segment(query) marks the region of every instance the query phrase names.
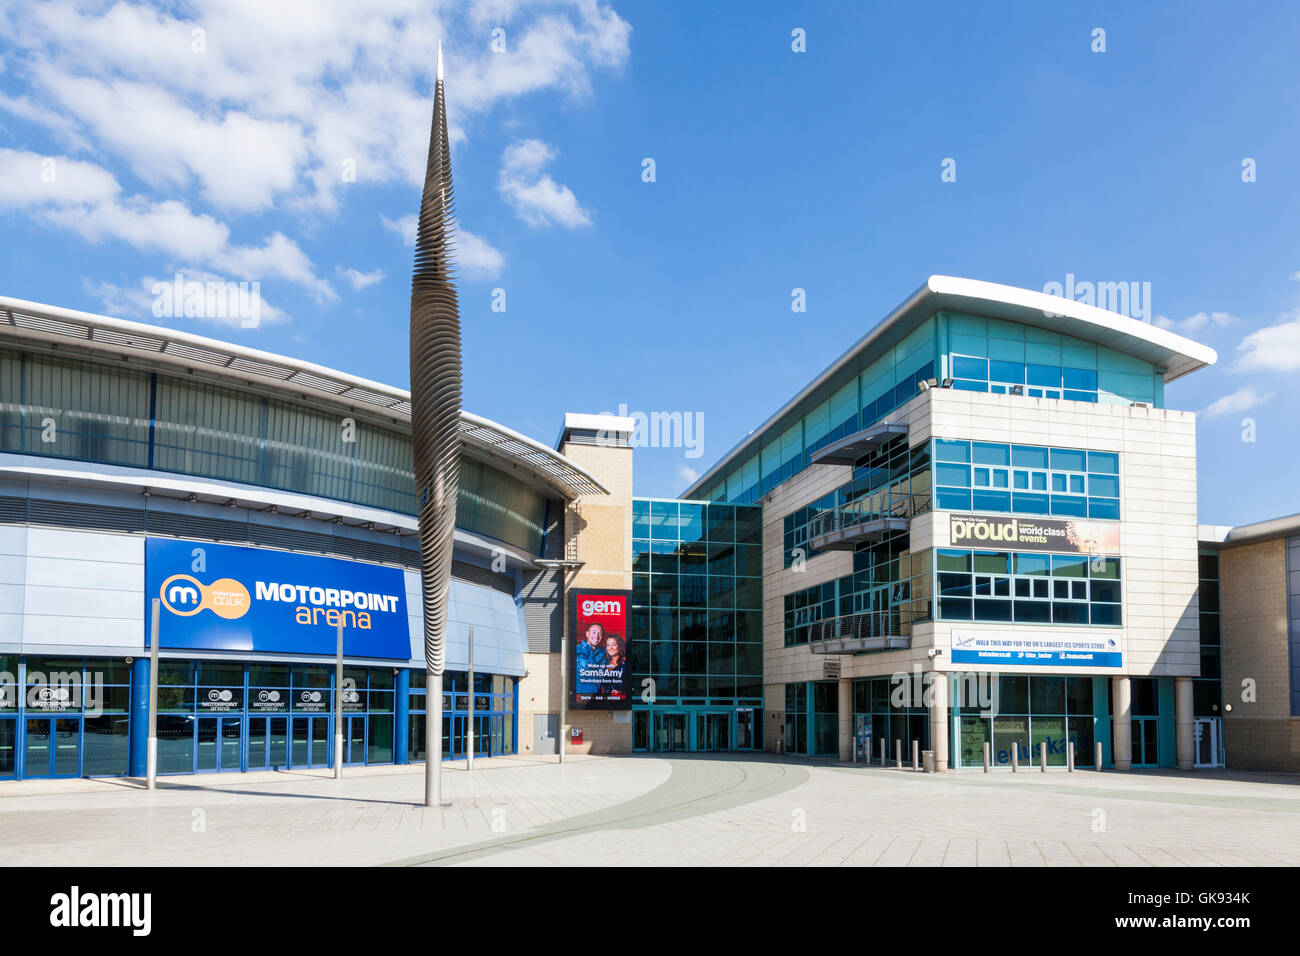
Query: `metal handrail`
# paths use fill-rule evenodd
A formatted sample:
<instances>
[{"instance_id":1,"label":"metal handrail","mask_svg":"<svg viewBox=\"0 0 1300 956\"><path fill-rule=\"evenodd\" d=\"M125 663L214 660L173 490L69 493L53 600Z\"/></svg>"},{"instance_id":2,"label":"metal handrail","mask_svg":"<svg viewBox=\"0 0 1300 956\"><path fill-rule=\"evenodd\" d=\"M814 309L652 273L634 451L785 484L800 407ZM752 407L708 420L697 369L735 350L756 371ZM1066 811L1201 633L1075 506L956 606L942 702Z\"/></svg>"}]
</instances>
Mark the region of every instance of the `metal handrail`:
<instances>
[{"instance_id":1,"label":"metal handrail","mask_svg":"<svg viewBox=\"0 0 1300 956\"><path fill-rule=\"evenodd\" d=\"M902 637L901 620L901 608L894 607L879 611L862 611L813 622L809 627L809 641L844 639L862 639L884 637Z\"/></svg>"},{"instance_id":2,"label":"metal handrail","mask_svg":"<svg viewBox=\"0 0 1300 956\"><path fill-rule=\"evenodd\" d=\"M908 519L930 507L930 497L929 493L904 493L891 491L869 495L850 506L835 508L814 516L809 523L809 537L815 537L838 531L847 530L864 523L890 518Z\"/></svg>"}]
</instances>

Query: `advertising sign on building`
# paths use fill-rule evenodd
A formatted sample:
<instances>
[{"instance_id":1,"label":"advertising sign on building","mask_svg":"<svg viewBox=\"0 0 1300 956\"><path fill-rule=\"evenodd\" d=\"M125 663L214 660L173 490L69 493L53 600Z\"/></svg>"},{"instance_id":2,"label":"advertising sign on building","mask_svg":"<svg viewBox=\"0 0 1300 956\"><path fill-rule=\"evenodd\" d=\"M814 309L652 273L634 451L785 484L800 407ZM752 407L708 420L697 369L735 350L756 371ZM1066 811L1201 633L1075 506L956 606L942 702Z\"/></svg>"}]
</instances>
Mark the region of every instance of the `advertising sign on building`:
<instances>
[{"instance_id":1,"label":"advertising sign on building","mask_svg":"<svg viewBox=\"0 0 1300 956\"><path fill-rule=\"evenodd\" d=\"M604 590L578 589L572 593L574 632L571 705L577 709L627 710L631 705L629 690L630 675L627 665L627 629L630 592L621 590Z\"/></svg>"},{"instance_id":2,"label":"advertising sign on building","mask_svg":"<svg viewBox=\"0 0 1300 956\"><path fill-rule=\"evenodd\" d=\"M1090 554L1118 554L1120 547L1119 523L1078 519L1066 520L979 514L950 514L949 539L953 547L997 548L1011 550Z\"/></svg>"},{"instance_id":3,"label":"advertising sign on building","mask_svg":"<svg viewBox=\"0 0 1300 956\"><path fill-rule=\"evenodd\" d=\"M1040 666L1121 667L1123 655L1118 631L1097 636L1076 634L1056 636L1017 631L1008 632L991 629L986 631L953 630L952 635L952 660L956 663L969 663Z\"/></svg>"},{"instance_id":4,"label":"advertising sign on building","mask_svg":"<svg viewBox=\"0 0 1300 956\"><path fill-rule=\"evenodd\" d=\"M339 624L344 628L344 653L350 656L406 660L410 657L410 630L406 606L404 576L400 569L295 553L192 541L150 538L145 543L145 621L149 621L151 600L160 599L160 648L334 655ZM219 710L224 702L217 698L208 709Z\"/></svg>"}]
</instances>

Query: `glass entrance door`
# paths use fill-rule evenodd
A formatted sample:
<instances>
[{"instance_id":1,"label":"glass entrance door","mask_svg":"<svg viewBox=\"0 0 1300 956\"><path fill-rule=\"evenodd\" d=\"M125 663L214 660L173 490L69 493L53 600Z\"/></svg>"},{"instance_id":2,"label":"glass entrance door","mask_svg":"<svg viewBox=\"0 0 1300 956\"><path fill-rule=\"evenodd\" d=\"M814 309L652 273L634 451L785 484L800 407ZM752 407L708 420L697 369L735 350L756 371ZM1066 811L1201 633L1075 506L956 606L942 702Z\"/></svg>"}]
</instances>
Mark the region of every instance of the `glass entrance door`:
<instances>
[{"instance_id":1,"label":"glass entrance door","mask_svg":"<svg viewBox=\"0 0 1300 956\"><path fill-rule=\"evenodd\" d=\"M738 711L736 715L736 724L737 730L735 746L737 750L749 750L754 748L754 710Z\"/></svg>"},{"instance_id":2,"label":"glass entrance door","mask_svg":"<svg viewBox=\"0 0 1300 956\"><path fill-rule=\"evenodd\" d=\"M364 764L366 760L366 715L344 715L345 725L344 745L345 749L345 765L352 764Z\"/></svg>"},{"instance_id":3,"label":"glass entrance door","mask_svg":"<svg viewBox=\"0 0 1300 956\"><path fill-rule=\"evenodd\" d=\"M678 713L655 713L655 750L662 752L685 751L689 750L687 730L687 715Z\"/></svg>"},{"instance_id":4,"label":"glass entrance door","mask_svg":"<svg viewBox=\"0 0 1300 956\"><path fill-rule=\"evenodd\" d=\"M705 713L696 715L696 751L725 751L730 750L730 713Z\"/></svg>"},{"instance_id":5,"label":"glass entrance door","mask_svg":"<svg viewBox=\"0 0 1300 956\"><path fill-rule=\"evenodd\" d=\"M291 737L290 766L295 769L325 767L329 766L329 728L330 718L326 716L302 716L292 718Z\"/></svg>"},{"instance_id":6,"label":"glass entrance door","mask_svg":"<svg viewBox=\"0 0 1300 956\"><path fill-rule=\"evenodd\" d=\"M287 717L249 717L248 722L247 769L251 771L256 770L279 770L287 766Z\"/></svg>"},{"instance_id":7,"label":"glass entrance door","mask_svg":"<svg viewBox=\"0 0 1300 956\"><path fill-rule=\"evenodd\" d=\"M1158 720L1154 718L1136 718L1131 721L1132 733L1132 765L1136 767L1158 767Z\"/></svg>"},{"instance_id":8,"label":"glass entrance door","mask_svg":"<svg viewBox=\"0 0 1300 956\"><path fill-rule=\"evenodd\" d=\"M1196 718L1194 727L1195 767L1215 767L1224 766L1220 746L1220 730L1221 726L1219 718Z\"/></svg>"},{"instance_id":9,"label":"glass entrance door","mask_svg":"<svg viewBox=\"0 0 1300 956\"><path fill-rule=\"evenodd\" d=\"M43 717L36 718L28 717L25 722L23 777L28 778L75 777L80 775L81 756L80 752L81 718Z\"/></svg>"},{"instance_id":10,"label":"glass entrance door","mask_svg":"<svg viewBox=\"0 0 1300 956\"><path fill-rule=\"evenodd\" d=\"M195 750L197 772L241 771L241 755L243 740L243 717L223 716L219 717L199 717L197 722Z\"/></svg>"}]
</instances>

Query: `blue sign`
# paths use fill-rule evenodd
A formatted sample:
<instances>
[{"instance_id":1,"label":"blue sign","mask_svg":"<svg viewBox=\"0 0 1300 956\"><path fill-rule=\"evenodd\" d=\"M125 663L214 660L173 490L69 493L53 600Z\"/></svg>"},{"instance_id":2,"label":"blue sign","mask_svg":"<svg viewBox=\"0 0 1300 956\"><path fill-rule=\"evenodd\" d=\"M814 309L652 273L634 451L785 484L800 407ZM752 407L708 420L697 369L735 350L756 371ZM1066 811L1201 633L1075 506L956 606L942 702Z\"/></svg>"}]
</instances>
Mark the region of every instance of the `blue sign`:
<instances>
[{"instance_id":1,"label":"blue sign","mask_svg":"<svg viewBox=\"0 0 1300 956\"><path fill-rule=\"evenodd\" d=\"M153 598L160 599L160 648L321 655L334 655L339 624L344 628L344 653L349 656L409 660L411 651L403 572L399 569L337 559L270 550L181 540L146 539L145 564L146 622Z\"/></svg>"},{"instance_id":2,"label":"blue sign","mask_svg":"<svg viewBox=\"0 0 1300 956\"><path fill-rule=\"evenodd\" d=\"M953 663L1047 666L1103 667L1118 668L1123 666L1123 653L1117 632L1113 635L1094 635L1045 636L1040 633L954 630L951 634Z\"/></svg>"}]
</instances>

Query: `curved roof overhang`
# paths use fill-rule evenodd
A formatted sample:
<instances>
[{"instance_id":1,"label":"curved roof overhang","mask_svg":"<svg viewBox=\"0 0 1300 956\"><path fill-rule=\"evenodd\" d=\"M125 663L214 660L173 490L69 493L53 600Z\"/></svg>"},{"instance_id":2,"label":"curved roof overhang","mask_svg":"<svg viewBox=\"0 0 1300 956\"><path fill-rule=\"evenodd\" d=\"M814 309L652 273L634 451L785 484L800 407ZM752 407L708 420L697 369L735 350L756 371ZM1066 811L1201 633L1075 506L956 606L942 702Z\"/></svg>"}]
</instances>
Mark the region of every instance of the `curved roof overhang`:
<instances>
[{"instance_id":1,"label":"curved roof overhang","mask_svg":"<svg viewBox=\"0 0 1300 956\"><path fill-rule=\"evenodd\" d=\"M1218 361L1214 349L1145 322L1063 297L980 280L934 275L758 428L753 431L683 492L683 497L690 498L758 443L774 428L782 427L813 408L822 398L827 385L838 387L866 352L881 352L901 342L911 331L939 311L955 311L1002 319L1081 339L1147 361L1160 370L1166 383Z\"/></svg>"},{"instance_id":2,"label":"curved roof overhang","mask_svg":"<svg viewBox=\"0 0 1300 956\"><path fill-rule=\"evenodd\" d=\"M132 366L227 384L240 384L269 396L358 414L410 430L410 392L315 364L172 329L0 296L0 343L7 341L71 357L129 362ZM608 494L608 490L592 475L556 451L506 427L471 413L462 412L461 432L466 454L487 462L550 495L569 500L585 494Z\"/></svg>"}]
</instances>

